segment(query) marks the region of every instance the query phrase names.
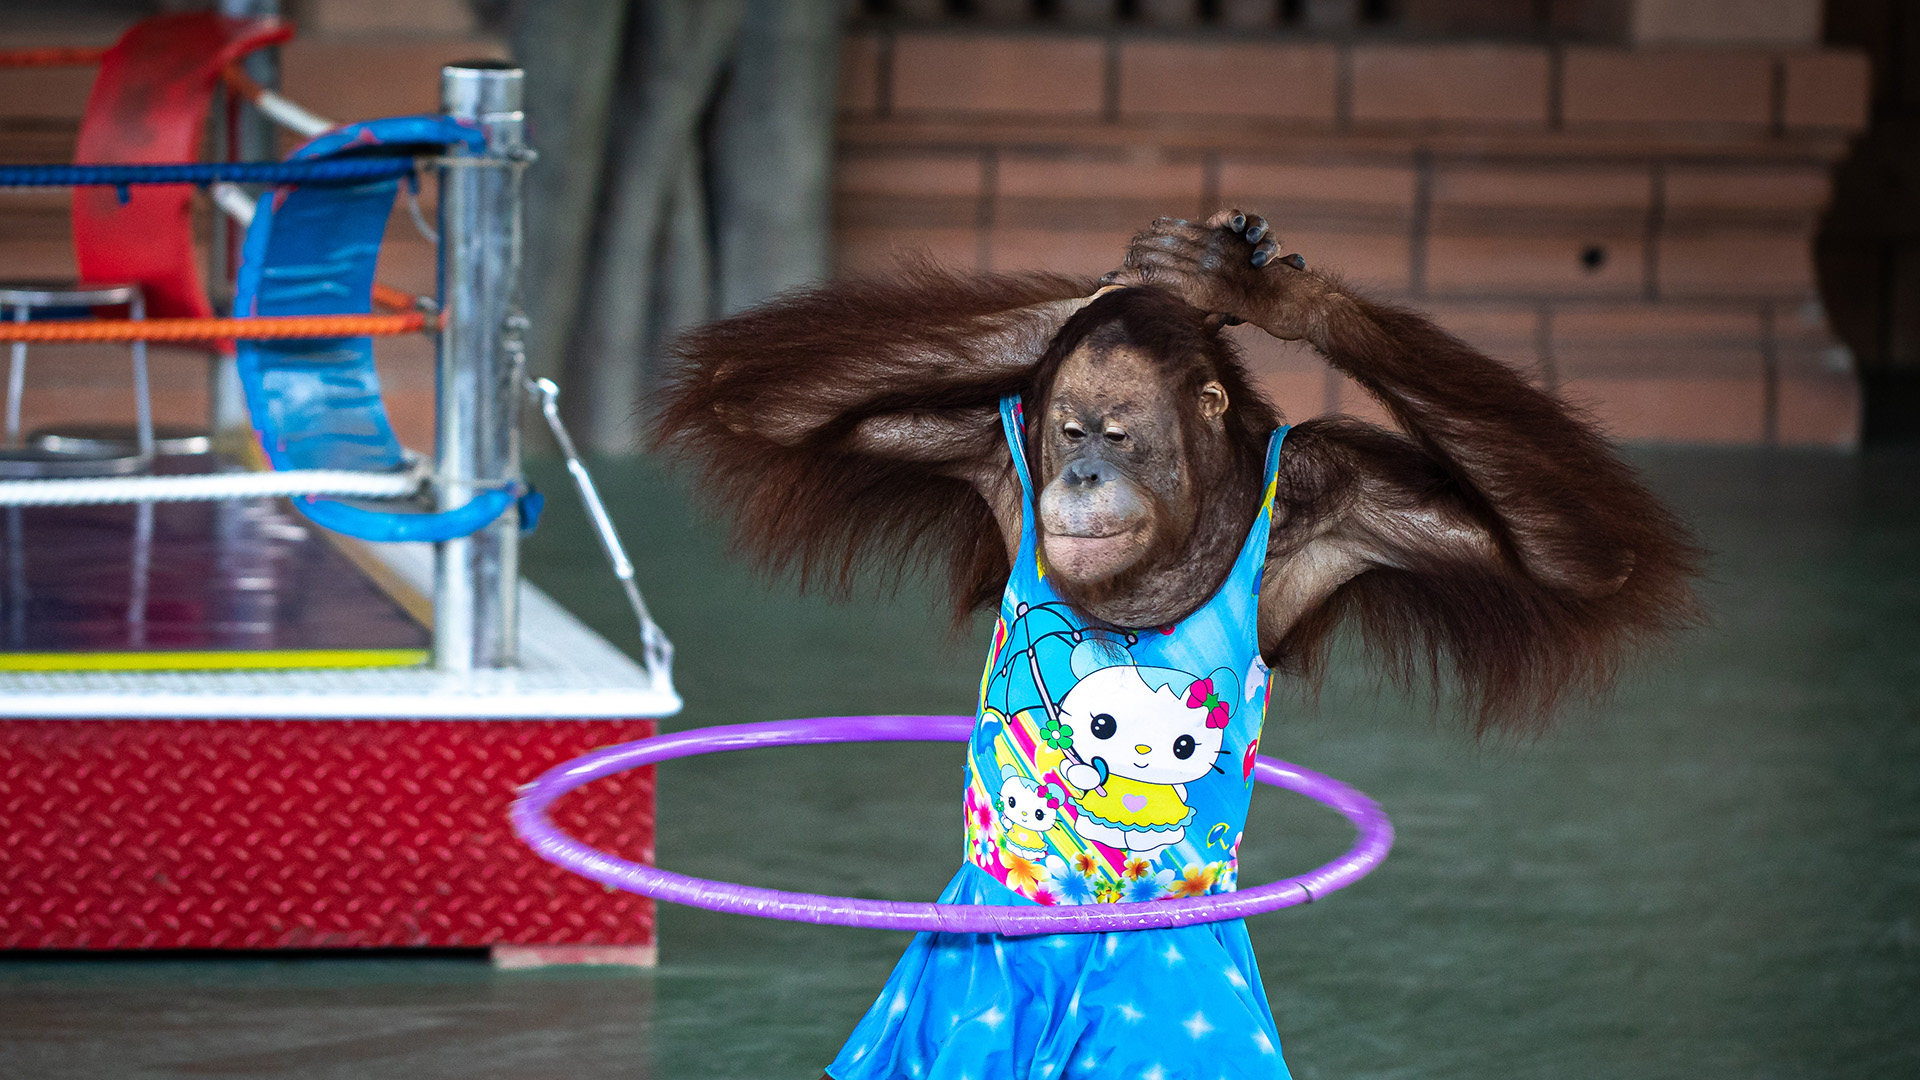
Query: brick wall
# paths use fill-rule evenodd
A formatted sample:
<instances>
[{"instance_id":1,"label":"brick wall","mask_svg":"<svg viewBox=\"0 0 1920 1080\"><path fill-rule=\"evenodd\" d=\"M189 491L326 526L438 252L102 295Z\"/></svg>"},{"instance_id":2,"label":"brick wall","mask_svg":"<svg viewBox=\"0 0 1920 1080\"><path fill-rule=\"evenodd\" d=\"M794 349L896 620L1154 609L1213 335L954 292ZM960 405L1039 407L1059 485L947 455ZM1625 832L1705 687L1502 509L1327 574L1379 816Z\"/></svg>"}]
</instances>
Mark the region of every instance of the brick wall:
<instances>
[{"instance_id":1,"label":"brick wall","mask_svg":"<svg viewBox=\"0 0 1920 1080\"><path fill-rule=\"evenodd\" d=\"M1828 196L1828 168L1866 119L1866 60L1852 52L1731 48L1623 48L1498 44L1385 44L1144 38L1088 34L875 31L851 35L844 55L837 239L842 272L883 272L900 254L919 250L962 268L1042 268L1096 275L1114 267L1131 233L1159 214L1191 216L1233 204L1272 216L1287 248L1384 296L1430 311L1445 325L1590 409L1620 438L1682 442L1848 446L1857 440L1857 396L1849 358L1829 334L1813 283L1811 239ZM1244 338L1266 387L1294 420L1333 408L1368 413L1372 405L1307 354L1256 335Z\"/></svg>"},{"instance_id":2,"label":"brick wall","mask_svg":"<svg viewBox=\"0 0 1920 1080\"><path fill-rule=\"evenodd\" d=\"M1430 310L1449 328L1588 406L1621 438L1693 442L1852 445L1858 405L1849 359L1831 338L1812 283L1811 234L1828 196L1827 169L1865 118L1867 62L1849 51L1742 48L1617 48L1504 44L1382 44L1031 32L857 31L846 39L837 238L843 272L883 272L897 254L918 249L960 267L1059 269L1095 275L1113 267L1132 232L1158 214L1199 215L1232 202L1273 216L1289 248L1386 296ZM441 61L500 49L482 37L450 33L305 35L284 51L287 92L317 111L345 120L431 108ZM68 157L90 69L0 71L0 160L47 161ZM124 351L112 349L34 350L26 420L127 415ZM63 193L0 191L0 257L10 278L71 274ZM1309 355L1256 334L1243 337L1269 390L1294 420L1331 408L1367 413L1372 405ZM431 445L431 360L423 340L382 346L390 406L410 445ZM204 362L194 353L158 350L155 375L162 416L189 422L204 415ZM395 222L382 276L401 288L431 288L431 250L402 222ZM114 27L55 41L112 40Z\"/></svg>"}]
</instances>

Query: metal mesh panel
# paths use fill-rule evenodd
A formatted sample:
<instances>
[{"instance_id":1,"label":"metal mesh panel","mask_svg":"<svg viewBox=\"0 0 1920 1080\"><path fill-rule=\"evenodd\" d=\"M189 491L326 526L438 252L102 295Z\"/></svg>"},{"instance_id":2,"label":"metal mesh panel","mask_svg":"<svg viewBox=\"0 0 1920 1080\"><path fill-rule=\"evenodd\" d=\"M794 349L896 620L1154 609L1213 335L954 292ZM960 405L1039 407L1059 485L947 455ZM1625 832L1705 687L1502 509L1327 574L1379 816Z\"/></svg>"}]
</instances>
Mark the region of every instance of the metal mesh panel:
<instances>
[{"instance_id":1,"label":"metal mesh panel","mask_svg":"<svg viewBox=\"0 0 1920 1080\"><path fill-rule=\"evenodd\" d=\"M597 747L654 734L652 721L0 721L0 948L303 948L520 944L643 945L654 943L652 901L606 889L540 861L511 835L505 812L516 787L548 767ZM595 845L636 860L653 858L653 774L650 768L610 778L572 795L555 808L559 824Z\"/></svg>"}]
</instances>

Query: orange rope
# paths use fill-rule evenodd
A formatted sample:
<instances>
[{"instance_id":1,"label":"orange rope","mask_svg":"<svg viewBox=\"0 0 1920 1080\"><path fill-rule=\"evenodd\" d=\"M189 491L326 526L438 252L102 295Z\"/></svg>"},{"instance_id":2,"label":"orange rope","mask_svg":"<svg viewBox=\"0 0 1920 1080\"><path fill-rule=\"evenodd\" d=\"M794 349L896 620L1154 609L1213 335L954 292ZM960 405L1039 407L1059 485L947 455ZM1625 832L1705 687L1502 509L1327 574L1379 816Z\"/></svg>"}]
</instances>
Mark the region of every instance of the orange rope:
<instances>
[{"instance_id":1,"label":"orange rope","mask_svg":"<svg viewBox=\"0 0 1920 1080\"><path fill-rule=\"evenodd\" d=\"M0 50L0 67L48 67L93 65L99 63L107 50L103 48L73 48L51 47L5 50Z\"/></svg>"},{"instance_id":2,"label":"orange rope","mask_svg":"<svg viewBox=\"0 0 1920 1080\"><path fill-rule=\"evenodd\" d=\"M372 286L372 300L375 305L396 311L407 312L419 310L421 298L405 291L376 282Z\"/></svg>"},{"instance_id":3,"label":"orange rope","mask_svg":"<svg viewBox=\"0 0 1920 1080\"><path fill-rule=\"evenodd\" d=\"M179 318L140 320L101 320L0 323L0 342L64 343L153 341L168 342L193 342L233 339L260 340L400 335L440 325L421 312L381 315L282 316L241 318Z\"/></svg>"}]
</instances>

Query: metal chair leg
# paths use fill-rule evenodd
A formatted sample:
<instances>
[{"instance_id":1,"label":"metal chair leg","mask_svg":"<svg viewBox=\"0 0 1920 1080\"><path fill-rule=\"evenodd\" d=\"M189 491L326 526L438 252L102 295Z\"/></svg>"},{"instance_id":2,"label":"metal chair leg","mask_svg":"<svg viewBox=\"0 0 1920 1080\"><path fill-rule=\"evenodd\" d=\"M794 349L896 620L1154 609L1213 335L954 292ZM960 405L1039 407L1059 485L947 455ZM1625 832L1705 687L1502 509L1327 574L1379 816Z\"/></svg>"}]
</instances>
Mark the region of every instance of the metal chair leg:
<instances>
[{"instance_id":1,"label":"metal chair leg","mask_svg":"<svg viewBox=\"0 0 1920 1080\"><path fill-rule=\"evenodd\" d=\"M15 446L19 444L21 432L21 405L24 392L24 385L27 343L21 340L12 344L5 418L5 437L8 445ZM14 309L14 322L21 323L28 321L30 309L27 305L17 305Z\"/></svg>"},{"instance_id":2,"label":"metal chair leg","mask_svg":"<svg viewBox=\"0 0 1920 1080\"><path fill-rule=\"evenodd\" d=\"M136 401L137 445L140 455L150 461L155 456L155 442L148 368L148 346L144 340L136 340L131 345ZM146 317L144 295L136 294L129 303L129 316L132 321L144 321Z\"/></svg>"}]
</instances>

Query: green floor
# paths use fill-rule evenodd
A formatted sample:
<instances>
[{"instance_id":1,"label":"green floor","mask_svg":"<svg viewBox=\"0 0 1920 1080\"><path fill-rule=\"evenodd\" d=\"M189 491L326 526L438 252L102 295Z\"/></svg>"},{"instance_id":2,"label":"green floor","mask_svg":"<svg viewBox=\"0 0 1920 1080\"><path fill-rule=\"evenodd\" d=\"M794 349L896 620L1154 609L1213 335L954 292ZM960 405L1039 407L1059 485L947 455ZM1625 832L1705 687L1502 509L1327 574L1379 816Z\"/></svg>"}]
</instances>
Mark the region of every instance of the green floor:
<instances>
[{"instance_id":1,"label":"green floor","mask_svg":"<svg viewBox=\"0 0 1920 1080\"><path fill-rule=\"evenodd\" d=\"M1814 455L1666 451L1638 458L1717 551L1708 592L1717 622L1645 664L1609 707L1532 746L1476 746L1427 706L1376 691L1358 665L1344 666L1316 707L1278 697L1264 748L1356 783L1384 803L1400 831L1395 853L1375 876L1324 902L1251 923L1289 1062L1298 1078L1916 1077L1920 1063L1920 454ZM662 965L652 973L578 970L502 973L465 958L114 960L0 959L0 1078L239 1077L468 1078L503 1077L814 1078L884 979L904 935L775 924L669 907L661 913ZM948 639L919 591L839 608L761 587L721 555L715 532L689 523L683 497L646 464L605 462L598 471L641 563L647 595L678 646L685 726L831 713L967 710L975 692L980 641ZM958 747L880 746L756 752L677 762L661 770L661 861L706 876L873 897L930 898L958 861ZM556 471L546 468L553 515L527 551L532 577L622 643L628 628ZM1256 798L1242 880L1261 881L1331 858L1351 835L1338 818L1295 797L1264 790Z\"/></svg>"}]
</instances>

